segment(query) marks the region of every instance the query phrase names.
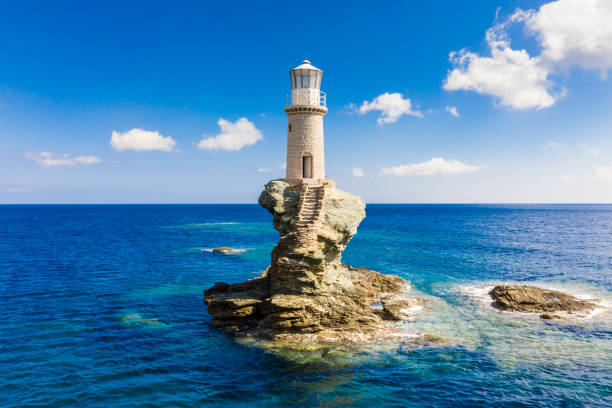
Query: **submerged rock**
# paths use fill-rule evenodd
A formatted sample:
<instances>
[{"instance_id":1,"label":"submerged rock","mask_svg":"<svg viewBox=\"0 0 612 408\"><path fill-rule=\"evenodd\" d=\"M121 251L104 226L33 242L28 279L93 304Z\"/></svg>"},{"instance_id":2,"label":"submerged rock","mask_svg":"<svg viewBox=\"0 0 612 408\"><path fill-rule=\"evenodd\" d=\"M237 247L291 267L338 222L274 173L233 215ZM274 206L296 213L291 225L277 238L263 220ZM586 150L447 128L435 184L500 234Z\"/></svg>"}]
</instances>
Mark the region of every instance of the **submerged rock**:
<instances>
[{"instance_id":1,"label":"submerged rock","mask_svg":"<svg viewBox=\"0 0 612 408\"><path fill-rule=\"evenodd\" d=\"M308 344L367 341L397 335L396 330L389 322L410 318L414 305L396 295L406 289L408 283L397 276L381 274L372 270L344 265L340 256L365 216L365 203L361 198L337 189L330 183L317 186L291 185L282 180L274 180L267 184L258 202L273 215L273 224L282 236L271 253L271 264L261 276L238 284L217 283L205 292L205 301L214 323L237 335L245 335L273 340L276 346L291 347ZM383 305L380 309L372 308L375 303Z\"/></svg>"},{"instance_id":2,"label":"submerged rock","mask_svg":"<svg viewBox=\"0 0 612 408\"><path fill-rule=\"evenodd\" d=\"M540 315L540 318L547 320L562 320L563 318L563 317L558 315L546 313L544 313Z\"/></svg>"},{"instance_id":3,"label":"submerged rock","mask_svg":"<svg viewBox=\"0 0 612 408\"><path fill-rule=\"evenodd\" d=\"M129 327L141 325L152 326L165 326L167 324L157 319L143 318L140 313L136 312L131 312L133 313L128 313L121 316L120 319L123 324Z\"/></svg>"},{"instance_id":4,"label":"submerged rock","mask_svg":"<svg viewBox=\"0 0 612 408\"><path fill-rule=\"evenodd\" d=\"M580 299L565 293L557 291L545 289L527 285L497 285L489 293L491 297L494 301L493 305L500 310L522 312L541 313L541 317L545 319L557 319L561 317L553 314L557 312L573 313L590 311L596 307L594 303Z\"/></svg>"}]
</instances>

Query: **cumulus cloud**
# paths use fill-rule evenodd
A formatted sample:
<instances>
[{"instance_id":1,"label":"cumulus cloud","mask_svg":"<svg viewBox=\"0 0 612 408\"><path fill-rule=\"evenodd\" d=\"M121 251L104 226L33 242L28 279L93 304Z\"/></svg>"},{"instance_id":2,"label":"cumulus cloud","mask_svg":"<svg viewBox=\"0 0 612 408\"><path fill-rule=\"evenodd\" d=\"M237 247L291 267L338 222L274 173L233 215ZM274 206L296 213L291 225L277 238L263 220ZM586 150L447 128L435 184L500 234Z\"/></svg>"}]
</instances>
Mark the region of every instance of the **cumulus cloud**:
<instances>
[{"instance_id":1,"label":"cumulus cloud","mask_svg":"<svg viewBox=\"0 0 612 408\"><path fill-rule=\"evenodd\" d=\"M590 155L595 157L600 155L600 151L594 147L583 144L581 145L581 149L588 153Z\"/></svg>"},{"instance_id":2,"label":"cumulus cloud","mask_svg":"<svg viewBox=\"0 0 612 408\"><path fill-rule=\"evenodd\" d=\"M468 90L494 97L498 105L518 109L536 108L541 109L550 107L566 95L566 90L552 82L550 76L561 69L571 66L601 69L605 74L612 65L612 2L608 0L559 0L542 5L538 11L530 10L526 11L519 9L504 22L496 24L487 31L485 39L490 49L491 56L482 56L464 49L450 53L450 60L453 66L443 84L445 90ZM515 23L524 23L528 34L534 35L542 51L540 55L532 56L525 50L512 50L506 27Z\"/></svg>"},{"instance_id":3,"label":"cumulus cloud","mask_svg":"<svg viewBox=\"0 0 612 408\"><path fill-rule=\"evenodd\" d=\"M542 58L548 62L567 66L576 65L586 68L609 70L612 66L612 2L608 0L559 0L542 5L538 11L533 10L525 11L519 10L511 17L515 21L524 21L529 32L535 35L542 47Z\"/></svg>"},{"instance_id":4,"label":"cumulus cloud","mask_svg":"<svg viewBox=\"0 0 612 408\"><path fill-rule=\"evenodd\" d=\"M446 106L445 110L451 114L451 115L455 117L459 117L460 116L456 107L454 106Z\"/></svg>"},{"instance_id":5,"label":"cumulus cloud","mask_svg":"<svg viewBox=\"0 0 612 408\"><path fill-rule=\"evenodd\" d=\"M401 165L382 169L380 173L381 175L404 176L423 176L448 175L466 173L472 173L479 170L483 167L481 166L470 165L456 160L447 160L435 157L430 160L418 163L406 165Z\"/></svg>"},{"instance_id":6,"label":"cumulus cloud","mask_svg":"<svg viewBox=\"0 0 612 408\"><path fill-rule=\"evenodd\" d=\"M176 145L176 141L170 136L165 137L157 131L151 131L135 128L123 133L115 131L112 132L110 144L116 151L133 150L137 151L154 150L166 151L167 152L173 151Z\"/></svg>"},{"instance_id":7,"label":"cumulus cloud","mask_svg":"<svg viewBox=\"0 0 612 408\"><path fill-rule=\"evenodd\" d=\"M566 152L568 148L568 145L552 141L550 141L543 145L542 144L542 149L556 151L562 152Z\"/></svg>"},{"instance_id":8,"label":"cumulus cloud","mask_svg":"<svg viewBox=\"0 0 612 408\"><path fill-rule=\"evenodd\" d=\"M263 138L262 133L245 116L233 123L222 118L217 122L222 132L214 137L204 137L198 144L198 149L221 150L232 151L239 150L246 146L252 145Z\"/></svg>"},{"instance_id":9,"label":"cumulus cloud","mask_svg":"<svg viewBox=\"0 0 612 408\"><path fill-rule=\"evenodd\" d=\"M399 93L387 93L389 92L380 95L371 101L364 101L362 105L357 109L354 105L350 105L361 115L365 114L371 111L379 111L382 115L376 120L379 125L396 122L401 116L406 115L422 118L423 114L418 110L414 110L410 98L405 98Z\"/></svg>"},{"instance_id":10,"label":"cumulus cloud","mask_svg":"<svg viewBox=\"0 0 612 408\"><path fill-rule=\"evenodd\" d=\"M260 167L259 169L258 167L258 172L261 173L267 173L272 171L272 169L270 168L264 168Z\"/></svg>"},{"instance_id":11,"label":"cumulus cloud","mask_svg":"<svg viewBox=\"0 0 612 408\"><path fill-rule=\"evenodd\" d=\"M364 170L359 167L353 167L352 170L352 175L355 177L364 177L365 175Z\"/></svg>"},{"instance_id":12,"label":"cumulus cloud","mask_svg":"<svg viewBox=\"0 0 612 408\"><path fill-rule=\"evenodd\" d=\"M442 88L449 91L466 90L493 96L499 105L517 109L533 108L540 109L552 106L564 93L554 94L551 89L553 84L548 80L549 71L541 66L539 57L532 57L524 50L515 50L510 47L510 42L504 30L505 25L501 24L490 28L486 34L486 40L491 52L491 57L481 56L465 49L450 53L450 60L454 67L448 74Z\"/></svg>"},{"instance_id":13,"label":"cumulus cloud","mask_svg":"<svg viewBox=\"0 0 612 408\"><path fill-rule=\"evenodd\" d=\"M37 153L29 151L25 153L25 157L35 161L39 166L44 168L68 166L86 166L102 162L103 160L95 156L83 156L71 157L67 154L61 155L56 155L51 152L44 151Z\"/></svg>"}]
</instances>

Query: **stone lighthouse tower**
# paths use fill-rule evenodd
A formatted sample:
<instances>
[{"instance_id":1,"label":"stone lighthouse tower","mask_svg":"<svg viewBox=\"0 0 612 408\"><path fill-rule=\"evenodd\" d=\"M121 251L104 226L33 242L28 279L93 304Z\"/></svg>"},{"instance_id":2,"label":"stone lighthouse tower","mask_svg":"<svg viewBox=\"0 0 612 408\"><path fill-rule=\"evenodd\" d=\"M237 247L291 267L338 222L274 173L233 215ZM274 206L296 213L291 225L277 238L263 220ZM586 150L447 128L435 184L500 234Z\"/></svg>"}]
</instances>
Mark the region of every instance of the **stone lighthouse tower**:
<instances>
[{"instance_id":1,"label":"stone lighthouse tower","mask_svg":"<svg viewBox=\"0 0 612 408\"><path fill-rule=\"evenodd\" d=\"M288 116L288 126L286 172L286 180L290 183L321 183L325 178L323 116L327 113L326 102L326 94L320 91L322 74L321 70L311 65L308 60L304 60L302 64L290 71L292 90L291 96L287 106L284 110Z\"/></svg>"}]
</instances>

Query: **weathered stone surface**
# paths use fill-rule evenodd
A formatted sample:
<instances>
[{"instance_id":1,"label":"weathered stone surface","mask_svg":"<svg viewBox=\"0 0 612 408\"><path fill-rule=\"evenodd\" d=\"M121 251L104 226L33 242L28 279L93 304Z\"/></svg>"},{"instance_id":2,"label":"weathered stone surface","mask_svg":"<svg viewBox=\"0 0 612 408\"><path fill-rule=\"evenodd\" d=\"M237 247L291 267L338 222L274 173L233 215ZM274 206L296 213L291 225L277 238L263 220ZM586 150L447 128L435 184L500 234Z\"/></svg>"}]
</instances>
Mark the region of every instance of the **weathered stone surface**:
<instances>
[{"instance_id":1,"label":"weathered stone surface","mask_svg":"<svg viewBox=\"0 0 612 408\"><path fill-rule=\"evenodd\" d=\"M274 340L278 344L290 347L297 344L364 340L369 341L391 335L395 329L388 322L409 319L411 303L394 295L405 290L407 282L396 276L384 275L368 269L352 267L341 263L341 255L365 215L365 203L361 198L337 189L328 183L320 194L322 205L315 213L317 218L309 224L300 226L300 204L307 199L302 196L304 187L289 184L283 180L273 180L267 184L258 202L273 215L273 224L282 236L271 254L271 264L261 277L240 284L228 285L220 282L205 292L205 301L215 324L230 328L232 333ZM374 309L369 306L376 303L382 304L382 309Z\"/></svg>"},{"instance_id":2,"label":"weathered stone surface","mask_svg":"<svg viewBox=\"0 0 612 408\"><path fill-rule=\"evenodd\" d=\"M501 310L523 312L542 313L541 317L546 319L559 318L551 313L560 312L572 313L589 311L595 308L595 304L558 291L550 290L527 285L500 285L493 288L490 292L490 296L494 301L493 305Z\"/></svg>"},{"instance_id":3,"label":"weathered stone surface","mask_svg":"<svg viewBox=\"0 0 612 408\"><path fill-rule=\"evenodd\" d=\"M273 216L273 227L282 235L295 231L295 222L297 215L300 192L290 188L290 184L280 178L279 180L273 180L267 183L263 192L261 193L258 201L261 206L269 211Z\"/></svg>"},{"instance_id":4,"label":"weathered stone surface","mask_svg":"<svg viewBox=\"0 0 612 408\"><path fill-rule=\"evenodd\" d=\"M229 253L231 253L237 251L236 249L227 247L219 247L212 249L212 252Z\"/></svg>"}]
</instances>

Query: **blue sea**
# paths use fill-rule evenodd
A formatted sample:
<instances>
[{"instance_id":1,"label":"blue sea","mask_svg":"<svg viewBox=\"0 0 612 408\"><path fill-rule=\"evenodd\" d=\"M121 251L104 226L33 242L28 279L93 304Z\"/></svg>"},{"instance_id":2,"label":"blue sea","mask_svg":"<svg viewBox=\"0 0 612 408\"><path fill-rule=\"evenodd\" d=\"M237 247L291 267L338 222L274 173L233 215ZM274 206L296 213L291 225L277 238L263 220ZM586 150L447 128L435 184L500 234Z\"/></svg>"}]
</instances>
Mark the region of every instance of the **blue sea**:
<instances>
[{"instance_id":1,"label":"blue sea","mask_svg":"<svg viewBox=\"0 0 612 408\"><path fill-rule=\"evenodd\" d=\"M203 303L202 291L218 281L239 282L259 275L269 263L269 254L279 237L269 213L255 205L0 205L0 406L7 407L397 407L612 407L612 206L582 205L491 206L487 205L367 205L367 216L344 254L344 262L409 279L414 290L435 300L435 307L402 328L415 335L429 334L447 339L442 345L385 348L337 358L337 353L319 353L283 356L243 344L210 326L211 319ZM600 308L588 316L562 322L544 320L528 315L496 312L487 297L488 288L500 282L520 282L558 289L586 298L596 299ZM245 250L235 254L211 253L219 245Z\"/></svg>"}]
</instances>

